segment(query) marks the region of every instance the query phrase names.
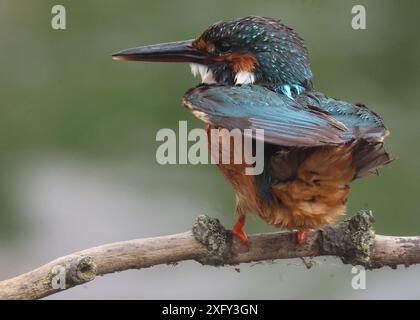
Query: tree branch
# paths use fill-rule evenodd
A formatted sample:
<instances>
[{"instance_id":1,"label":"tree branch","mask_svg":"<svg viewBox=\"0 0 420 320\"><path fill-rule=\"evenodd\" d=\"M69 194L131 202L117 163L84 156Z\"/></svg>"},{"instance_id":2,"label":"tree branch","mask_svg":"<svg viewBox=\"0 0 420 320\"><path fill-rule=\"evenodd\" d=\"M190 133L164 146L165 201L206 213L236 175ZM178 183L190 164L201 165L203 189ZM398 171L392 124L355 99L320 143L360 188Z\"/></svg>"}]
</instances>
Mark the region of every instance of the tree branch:
<instances>
[{"instance_id":1,"label":"tree branch","mask_svg":"<svg viewBox=\"0 0 420 320\"><path fill-rule=\"evenodd\" d=\"M375 235L372 227L373 217L370 211L362 211L350 219L335 225L327 226L322 230L311 231L303 244L296 244L296 232L279 232L249 235L249 247L244 246L238 239L231 237L230 232L225 229L217 219L202 215L198 217L191 231L174 235L117 242L88 249L59 258L25 274L0 282L0 299L38 299L93 280L97 276L132 269L145 268L161 264L171 264L186 260L195 260L203 264L219 266L268 260L322 256L338 256L345 264L360 265L368 269L380 268L384 266L395 268L400 264L407 266L420 262L420 237L398 237Z\"/></svg>"}]
</instances>

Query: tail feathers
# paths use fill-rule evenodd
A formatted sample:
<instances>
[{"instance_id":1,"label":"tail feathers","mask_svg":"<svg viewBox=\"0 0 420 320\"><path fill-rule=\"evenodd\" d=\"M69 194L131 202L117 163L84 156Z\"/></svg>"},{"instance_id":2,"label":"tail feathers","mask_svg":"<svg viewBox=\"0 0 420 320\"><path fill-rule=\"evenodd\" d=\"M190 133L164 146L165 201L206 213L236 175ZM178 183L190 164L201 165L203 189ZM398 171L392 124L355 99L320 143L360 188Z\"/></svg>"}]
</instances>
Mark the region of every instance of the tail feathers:
<instances>
[{"instance_id":1,"label":"tail feathers","mask_svg":"<svg viewBox=\"0 0 420 320\"><path fill-rule=\"evenodd\" d=\"M385 150L382 143L377 143L373 144L365 141L359 143L354 151L353 156L352 162L353 166L356 170L356 174L354 179L360 178L365 176L378 175L378 169L389 163L393 160L389 154Z\"/></svg>"}]
</instances>

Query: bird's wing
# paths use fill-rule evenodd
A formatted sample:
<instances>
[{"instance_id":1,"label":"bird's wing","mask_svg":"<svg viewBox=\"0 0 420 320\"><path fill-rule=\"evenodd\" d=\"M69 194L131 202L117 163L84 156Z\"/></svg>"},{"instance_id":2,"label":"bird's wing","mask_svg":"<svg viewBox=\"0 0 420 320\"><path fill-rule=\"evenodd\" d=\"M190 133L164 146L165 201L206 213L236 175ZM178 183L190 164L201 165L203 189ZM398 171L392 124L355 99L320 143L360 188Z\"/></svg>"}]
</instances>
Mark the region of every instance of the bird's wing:
<instances>
[{"instance_id":1,"label":"bird's wing","mask_svg":"<svg viewBox=\"0 0 420 320\"><path fill-rule=\"evenodd\" d=\"M195 116L209 124L231 130L235 128L243 129L264 129L264 141L275 145L303 147L341 144L354 138L352 132L343 121L339 120L320 108L309 104L303 104L276 93L263 87L255 85L229 86L216 85L201 85L188 91L183 98L184 105L191 110Z\"/></svg>"},{"instance_id":2,"label":"bird's wing","mask_svg":"<svg viewBox=\"0 0 420 320\"><path fill-rule=\"evenodd\" d=\"M351 135L356 139L361 139L373 143L382 142L389 132L384 125L382 118L364 105L360 104L355 105L341 100L337 100L326 96L322 93L318 92L307 92L296 97L296 102L302 105L309 105L318 108L327 113L345 125L352 133Z\"/></svg>"}]
</instances>

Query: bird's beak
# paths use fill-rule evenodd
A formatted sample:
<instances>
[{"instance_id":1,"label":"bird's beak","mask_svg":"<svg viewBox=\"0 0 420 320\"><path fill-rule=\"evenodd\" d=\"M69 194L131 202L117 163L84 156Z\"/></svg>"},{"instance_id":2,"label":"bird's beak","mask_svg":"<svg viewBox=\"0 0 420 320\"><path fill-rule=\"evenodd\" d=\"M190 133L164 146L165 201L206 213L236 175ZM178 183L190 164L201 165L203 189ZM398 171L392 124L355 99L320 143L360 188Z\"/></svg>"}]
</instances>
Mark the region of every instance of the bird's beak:
<instances>
[{"instance_id":1,"label":"bird's beak","mask_svg":"<svg viewBox=\"0 0 420 320\"><path fill-rule=\"evenodd\" d=\"M117 52L112 55L113 60L136 61L145 61L168 62L203 62L206 58L205 53L193 47L193 40L185 40L187 41L182 41L158 44L139 47L129 49Z\"/></svg>"}]
</instances>

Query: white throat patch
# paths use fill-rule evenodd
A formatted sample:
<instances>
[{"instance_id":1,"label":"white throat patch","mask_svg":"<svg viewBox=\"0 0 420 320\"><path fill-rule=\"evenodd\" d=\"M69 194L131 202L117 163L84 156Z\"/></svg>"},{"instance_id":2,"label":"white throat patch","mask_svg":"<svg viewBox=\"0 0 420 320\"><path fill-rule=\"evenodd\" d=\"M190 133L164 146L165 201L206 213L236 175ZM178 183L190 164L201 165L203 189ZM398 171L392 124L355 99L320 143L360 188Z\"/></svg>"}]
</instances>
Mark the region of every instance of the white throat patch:
<instances>
[{"instance_id":1,"label":"white throat patch","mask_svg":"<svg viewBox=\"0 0 420 320\"><path fill-rule=\"evenodd\" d=\"M200 75L202 80L202 83L208 84L212 84L216 83L216 81L212 72L207 66L200 64L195 63L191 63L190 65L192 74L195 76ZM245 71L239 71L235 76L235 83L236 85L243 84L253 84L255 81L255 76L253 72Z\"/></svg>"},{"instance_id":2,"label":"white throat patch","mask_svg":"<svg viewBox=\"0 0 420 320\"><path fill-rule=\"evenodd\" d=\"M200 75L202 80L202 83L208 84L212 84L216 83L212 72L207 66L200 64L195 63L191 63L190 65L192 74L195 76Z\"/></svg>"},{"instance_id":3,"label":"white throat patch","mask_svg":"<svg viewBox=\"0 0 420 320\"><path fill-rule=\"evenodd\" d=\"M255 76L253 72L245 71L239 71L235 76L235 84L253 84L255 81Z\"/></svg>"}]
</instances>

